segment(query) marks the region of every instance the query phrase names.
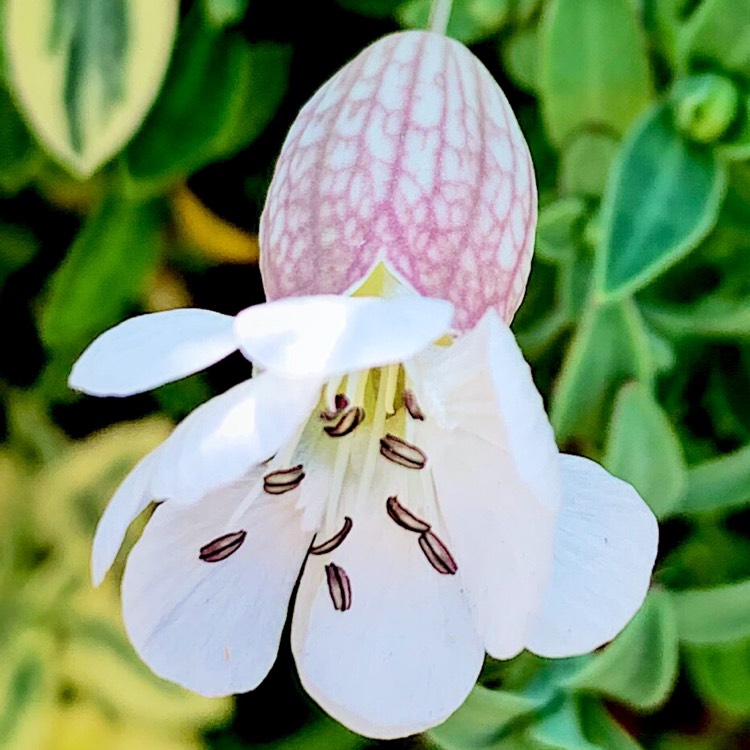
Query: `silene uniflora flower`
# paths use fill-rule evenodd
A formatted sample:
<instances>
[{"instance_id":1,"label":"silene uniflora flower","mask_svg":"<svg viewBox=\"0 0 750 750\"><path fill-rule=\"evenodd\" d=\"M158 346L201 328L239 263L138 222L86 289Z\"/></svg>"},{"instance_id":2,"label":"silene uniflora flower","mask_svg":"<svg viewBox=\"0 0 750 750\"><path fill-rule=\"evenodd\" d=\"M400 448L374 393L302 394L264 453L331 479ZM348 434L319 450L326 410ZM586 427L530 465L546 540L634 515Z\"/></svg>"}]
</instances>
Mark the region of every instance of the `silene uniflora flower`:
<instances>
[{"instance_id":1,"label":"silene uniflora flower","mask_svg":"<svg viewBox=\"0 0 750 750\"><path fill-rule=\"evenodd\" d=\"M303 686L327 712L360 734L381 738L404 736L436 725L458 708L476 682L485 654L506 660L525 648L550 658L585 653L614 638L639 607L647 590L658 543L655 518L634 490L588 459L559 454L542 403L508 324L523 295L532 251L536 195L529 153L504 95L478 60L459 44L429 32L403 32L377 41L323 86L301 112L282 150L261 222L262 273L270 302L248 308L234 318L205 310L177 310L133 318L102 335L84 353L71 374L71 386L98 396L134 394L199 371L238 349L255 365L254 376L196 409L126 477L101 518L93 548L93 577L99 583L117 554L128 526L152 501L160 502L128 558L122 584L124 621L136 651L157 674L204 695L216 696L255 689L273 664L292 595L292 649Z\"/></svg>"}]
</instances>

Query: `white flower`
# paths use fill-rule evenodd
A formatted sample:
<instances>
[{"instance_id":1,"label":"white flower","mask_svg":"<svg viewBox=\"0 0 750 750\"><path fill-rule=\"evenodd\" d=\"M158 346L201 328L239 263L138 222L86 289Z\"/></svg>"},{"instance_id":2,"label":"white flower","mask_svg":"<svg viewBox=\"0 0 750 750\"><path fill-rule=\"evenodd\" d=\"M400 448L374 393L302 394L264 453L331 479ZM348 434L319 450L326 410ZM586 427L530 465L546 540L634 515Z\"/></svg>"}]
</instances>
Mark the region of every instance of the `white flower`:
<instances>
[{"instance_id":1,"label":"white flower","mask_svg":"<svg viewBox=\"0 0 750 750\"><path fill-rule=\"evenodd\" d=\"M647 590L657 547L656 519L633 489L587 459L558 454L540 397L508 326L491 310L467 335L450 340L451 304L412 295L392 299L329 297L292 298L249 308L233 318L202 310L180 310L135 318L102 335L82 356L71 375L72 386L95 395L128 395L205 368L238 348L263 371L197 409L124 480L101 519L94 542L93 576L99 583L112 563L129 523L153 500L162 500L129 556L122 585L124 620L135 649L156 673L208 697L252 690L263 680L275 659L292 592L302 572L292 618L292 647L303 686L326 711L353 730L377 739L405 736L439 724L463 702L478 677L485 653L507 659L525 648L554 658L590 651L614 637L638 609Z\"/></svg>"}]
</instances>

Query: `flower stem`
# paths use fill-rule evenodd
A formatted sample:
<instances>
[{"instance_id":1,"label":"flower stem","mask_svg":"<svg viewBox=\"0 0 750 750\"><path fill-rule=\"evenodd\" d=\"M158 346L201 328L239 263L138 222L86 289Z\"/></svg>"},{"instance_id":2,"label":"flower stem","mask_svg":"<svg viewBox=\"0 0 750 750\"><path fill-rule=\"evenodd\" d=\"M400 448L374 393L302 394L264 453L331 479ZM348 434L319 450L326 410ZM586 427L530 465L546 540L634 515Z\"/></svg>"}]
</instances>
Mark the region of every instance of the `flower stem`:
<instances>
[{"instance_id":1,"label":"flower stem","mask_svg":"<svg viewBox=\"0 0 750 750\"><path fill-rule=\"evenodd\" d=\"M447 29L452 10L453 0L433 0L429 21L429 28L432 32L444 35L446 34Z\"/></svg>"}]
</instances>

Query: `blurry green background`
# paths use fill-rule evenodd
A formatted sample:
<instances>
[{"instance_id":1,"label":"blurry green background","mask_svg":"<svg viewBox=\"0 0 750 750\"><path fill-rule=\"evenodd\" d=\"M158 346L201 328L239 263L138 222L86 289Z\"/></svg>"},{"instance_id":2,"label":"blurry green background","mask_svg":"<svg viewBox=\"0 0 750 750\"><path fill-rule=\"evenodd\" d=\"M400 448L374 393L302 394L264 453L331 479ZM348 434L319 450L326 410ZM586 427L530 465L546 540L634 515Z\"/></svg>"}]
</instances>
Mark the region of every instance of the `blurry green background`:
<instances>
[{"instance_id":1,"label":"blurry green background","mask_svg":"<svg viewBox=\"0 0 750 750\"><path fill-rule=\"evenodd\" d=\"M271 675L257 691L233 701L206 701L155 679L133 654L119 621L117 575L93 592L87 569L92 528L116 485L130 467L194 406L247 375L248 365L239 356L188 380L127 400L80 398L65 387L69 367L93 336L131 314L193 304L231 314L263 299L257 263L257 222L276 156L296 112L320 84L371 41L400 27L424 27L428 0L320 0L293 5L265 0L205 0L180 3L176 25L168 19L175 0L2 0L3 56L0 96L0 396L0 750L243 748L342 749L372 746L321 715L300 690L286 642ZM643 610L612 645L588 657L549 662L526 655L505 663L488 660L481 684L454 718L425 736L390 744L403 748L435 746L449 750L636 750L732 750L750 747L750 62L750 3L738 0L455 0L449 34L469 44L504 88L531 146L540 190L540 219L534 264L526 299L513 325L548 406L561 447L594 457L636 486L662 521L661 549L654 585ZM30 31L18 24L26 6L36 15Z\"/></svg>"}]
</instances>

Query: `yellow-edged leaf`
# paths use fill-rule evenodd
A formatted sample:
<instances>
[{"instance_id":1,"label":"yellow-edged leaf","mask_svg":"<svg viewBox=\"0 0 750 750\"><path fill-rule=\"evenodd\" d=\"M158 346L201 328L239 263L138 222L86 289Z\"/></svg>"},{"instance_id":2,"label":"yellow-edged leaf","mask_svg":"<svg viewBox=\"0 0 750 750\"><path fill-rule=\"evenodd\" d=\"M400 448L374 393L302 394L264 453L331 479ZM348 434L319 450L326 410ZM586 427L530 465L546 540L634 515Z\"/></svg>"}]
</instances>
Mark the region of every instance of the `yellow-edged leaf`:
<instances>
[{"instance_id":1,"label":"yellow-edged leaf","mask_svg":"<svg viewBox=\"0 0 750 750\"><path fill-rule=\"evenodd\" d=\"M35 134L48 151L77 176L87 177L122 148L139 127L158 92L167 67L175 34L178 15L178 0L98 0L92 3L87 0L6 0L5 41L11 85L16 98Z\"/></svg>"}]
</instances>

